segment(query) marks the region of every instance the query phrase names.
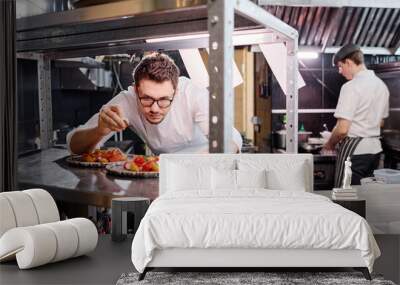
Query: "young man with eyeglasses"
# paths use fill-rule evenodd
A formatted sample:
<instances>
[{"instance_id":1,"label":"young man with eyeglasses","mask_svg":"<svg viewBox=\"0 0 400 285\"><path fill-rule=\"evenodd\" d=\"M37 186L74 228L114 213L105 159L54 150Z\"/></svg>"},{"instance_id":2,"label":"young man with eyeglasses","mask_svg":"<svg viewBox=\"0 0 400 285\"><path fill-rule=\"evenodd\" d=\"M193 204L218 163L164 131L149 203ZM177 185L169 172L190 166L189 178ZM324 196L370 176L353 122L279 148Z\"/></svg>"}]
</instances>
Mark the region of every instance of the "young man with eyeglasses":
<instances>
[{"instance_id":1,"label":"young man with eyeglasses","mask_svg":"<svg viewBox=\"0 0 400 285\"><path fill-rule=\"evenodd\" d=\"M71 131L67 136L67 143L71 153L80 154L86 152L90 152L99 147L112 136L114 132L121 131L129 127L133 131L148 145L154 154L182 152L208 152L209 116L209 99L208 90L200 88L193 84L189 78L179 77L179 70L171 58L164 54L154 53L143 58L133 72L134 84L127 91L123 91L101 108L100 112L96 114L85 124ZM242 145L242 140L238 131L233 128L233 148L235 152L239 152Z\"/></svg>"}]
</instances>

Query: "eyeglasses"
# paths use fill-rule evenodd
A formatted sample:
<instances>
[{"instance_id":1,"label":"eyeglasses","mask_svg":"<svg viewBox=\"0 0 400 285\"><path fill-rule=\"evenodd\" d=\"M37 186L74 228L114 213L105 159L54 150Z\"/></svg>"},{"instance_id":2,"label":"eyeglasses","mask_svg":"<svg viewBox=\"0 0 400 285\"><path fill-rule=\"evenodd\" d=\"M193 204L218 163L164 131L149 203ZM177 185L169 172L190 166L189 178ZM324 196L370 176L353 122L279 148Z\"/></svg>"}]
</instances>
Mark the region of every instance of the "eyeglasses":
<instances>
[{"instance_id":1,"label":"eyeglasses","mask_svg":"<svg viewBox=\"0 0 400 285\"><path fill-rule=\"evenodd\" d=\"M174 96L173 95L172 99L164 98L158 99L154 99L150 97L138 97L140 102L141 103L143 107L152 107L155 102L157 102L158 107L163 109L164 108L168 108L171 104L174 98Z\"/></svg>"}]
</instances>

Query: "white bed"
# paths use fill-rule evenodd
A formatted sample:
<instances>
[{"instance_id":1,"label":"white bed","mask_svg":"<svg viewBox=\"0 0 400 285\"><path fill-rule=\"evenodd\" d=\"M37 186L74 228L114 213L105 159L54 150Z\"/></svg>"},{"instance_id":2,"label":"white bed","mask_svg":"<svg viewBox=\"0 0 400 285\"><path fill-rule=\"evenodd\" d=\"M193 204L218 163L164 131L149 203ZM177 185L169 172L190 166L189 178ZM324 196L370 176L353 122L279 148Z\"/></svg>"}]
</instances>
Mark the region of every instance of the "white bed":
<instances>
[{"instance_id":1,"label":"white bed","mask_svg":"<svg viewBox=\"0 0 400 285\"><path fill-rule=\"evenodd\" d=\"M230 155L226 154L192 155L175 155L161 155L160 164L160 197L153 202L141 223L132 244L132 261L137 270L142 273L141 279L149 268L160 267L348 267L362 268L367 279L375 261L380 252L367 223L363 218L319 195L312 194L313 159L311 155L255 154Z\"/></svg>"}]
</instances>

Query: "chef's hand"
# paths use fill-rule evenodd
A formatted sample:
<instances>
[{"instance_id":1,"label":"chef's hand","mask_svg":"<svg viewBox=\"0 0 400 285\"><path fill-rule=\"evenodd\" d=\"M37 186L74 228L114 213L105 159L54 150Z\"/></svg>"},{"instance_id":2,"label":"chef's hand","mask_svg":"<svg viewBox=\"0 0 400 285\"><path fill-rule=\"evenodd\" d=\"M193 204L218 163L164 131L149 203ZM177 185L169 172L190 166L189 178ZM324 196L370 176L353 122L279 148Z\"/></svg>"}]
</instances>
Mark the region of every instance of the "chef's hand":
<instances>
[{"instance_id":1,"label":"chef's hand","mask_svg":"<svg viewBox=\"0 0 400 285\"><path fill-rule=\"evenodd\" d=\"M325 155L333 155L335 152L335 146L334 146L328 142L324 144L322 150L321 148L320 154Z\"/></svg>"},{"instance_id":2,"label":"chef's hand","mask_svg":"<svg viewBox=\"0 0 400 285\"><path fill-rule=\"evenodd\" d=\"M326 150L331 151L335 150L335 146L333 145L328 141L323 145L323 149Z\"/></svg>"},{"instance_id":3,"label":"chef's hand","mask_svg":"<svg viewBox=\"0 0 400 285\"><path fill-rule=\"evenodd\" d=\"M128 127L128 122L123 113L122 108L118 105L111 105L109 106L104 106L101 110L99 114L98 125L97 129L102 136L107 135L113 131L122 131Z\"/></svg>"}]
</instances>

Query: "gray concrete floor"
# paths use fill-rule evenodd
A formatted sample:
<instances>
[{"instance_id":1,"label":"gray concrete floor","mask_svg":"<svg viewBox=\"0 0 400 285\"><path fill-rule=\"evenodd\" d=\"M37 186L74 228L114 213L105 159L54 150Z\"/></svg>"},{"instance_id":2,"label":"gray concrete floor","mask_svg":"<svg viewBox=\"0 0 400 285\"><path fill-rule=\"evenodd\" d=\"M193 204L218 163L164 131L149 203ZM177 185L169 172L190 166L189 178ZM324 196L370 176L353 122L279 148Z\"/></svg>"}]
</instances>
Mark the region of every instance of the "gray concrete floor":
<instances>
[{"instance_id":1,"label":"gray concrete floor","mask_svg":"<svg viewBox=\"0 0 400 285\"><path fill-rule=\"evenodd\" d=\"M381 256L375 261L374 268L374 272L382 274L386 278L384 279L390 280L397 284L400 284L400 235L375 235L375 238L378 244L381 251Z\"/></svg>"},{"instance_id":2,"label":"gray concrete floor","mask_svg":"<svg viewBox=\"0 0 400 285\"><path fill-rule=\"evenodd\" d=\"M134 271L130 256L132 239L117 243L111 241L111 235L100 235L97 248L91 253L86 256L83 256L26 270L19 270L16 261L0 264L0 285L19 284L115 284L122 273Z\"/></svg>"},{"instance_id":3,"label":"gray concrete floor","mask_svg":"<svg viewBox=\"0 0 400 285\"><path fill-rule=\"evenodd\" d=\"M0 264L0 285L29 284L115 284L122 273L135 271L130 258L131 239L119 243L111 242L111 235L101 235L96 250L88 255L28 270L19 270L16 261ZM384 275L385 279L391 280L400 285L400 235L379 235L375 237L383 255L375 261L374 273L379 273Z\"/></svg>"}]
</instances>

